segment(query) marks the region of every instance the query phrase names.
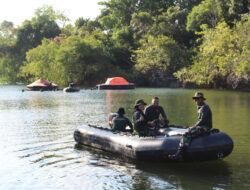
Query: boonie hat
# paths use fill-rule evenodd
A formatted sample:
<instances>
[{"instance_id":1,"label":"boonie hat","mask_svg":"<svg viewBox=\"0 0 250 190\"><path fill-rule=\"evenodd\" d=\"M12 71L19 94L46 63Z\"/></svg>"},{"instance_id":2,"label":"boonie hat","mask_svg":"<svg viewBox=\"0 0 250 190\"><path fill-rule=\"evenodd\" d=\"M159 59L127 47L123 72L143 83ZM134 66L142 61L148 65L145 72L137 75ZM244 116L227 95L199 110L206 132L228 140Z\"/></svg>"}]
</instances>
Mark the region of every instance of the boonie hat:
<instances>
[{"instance_id":1,"label":"boonie hat","mask_svg":"<svg viewBox=\"0 0 250 190\"><path fill-rule=\"evenodd\" d=\"M125 113L125 111L123 107L120 107L117 112L119 115L124 115Z\"/></svg>"},{"instance_id":2,"label":"boonie hat","mask_svg":"<svg viewBox=\"0 0 250 190\"><path fill-rule=\"evenodd\" d=\"M192 99L197 99L201 98L205 100L206 100L206 99L203 94L204 93L198 92L196 92L194 96L193 95Z\"/></svg>"},{"instance_id":3,"label":"boonie hat","mask_svg":"<svg viewBox=\"0 0 250 190\"><path fill-rule=\"evenodd\" d=\"M144 101L143 99L138 99L140 100L136 100L135 105L135 107L138 106L142 104L147 105Z\"/></svg>"}]
</instances>

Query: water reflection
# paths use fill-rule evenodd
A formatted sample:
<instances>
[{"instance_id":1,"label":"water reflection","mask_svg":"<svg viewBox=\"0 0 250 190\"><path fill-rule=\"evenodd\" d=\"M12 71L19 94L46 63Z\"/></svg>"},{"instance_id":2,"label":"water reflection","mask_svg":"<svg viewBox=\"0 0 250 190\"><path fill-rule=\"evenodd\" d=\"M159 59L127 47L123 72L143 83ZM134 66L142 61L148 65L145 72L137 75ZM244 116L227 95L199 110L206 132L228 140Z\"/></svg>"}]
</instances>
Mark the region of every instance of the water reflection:
<instances>
[{"instance_id":1,"label":"water reflection","mask_svg":"<svg viewBox=\"0 0 250 190\"><path fill-rule=\"evenodd\" d=\"M79 144L75 144L75 149L84 152L85 155L87 151L92 156L90 165L97 167L98 166L114 170L117 172L122 173L131 177L130 181L132 189L209 189L213 188L226 189L231 186L232 182L231 172L230 166L227 162L223 161L202 162L196 163L192 162L188 163L158 163L140 162L128 159L121 156L95 149L85 146Z\"/></svg>"},{"instance_id":2,"label":"water reflection","mask_svg":"<svg viewBox=\"0 0 250 190\"><path fill-rule=\"evenodd\" d=\"M29 101L29 105L30 105L32 109L39 109L44 108L55 107L57 102L56 100L57 96L55 96L55 93L59 94L57 93L59 92L47 91L43 92L37 91L33 91L35 92L30 92Z\"/></svg>"},{"instance_id":3,"label":"water reflection","mask_svg":"<svg viewBox=\"0 0 250 190\"><path fill-rule=\"evenodd\" d=\"M156 163L149 164L145 163L137 163L136 168L152 174L156 175L160 178L167 181L179 189L209 189L214 188L227 189L232 183L230 167L226 162L222 161L215 161L213 162L189 163L168 163L164 164Z\"/></svg>"},{"instance_id":4,"label":"water reflection","mask_svg":"<svg viewBox=\"0 0 250 190\"><path fill-rule=\"evenodd\" d=\"M133 94L131 94L131 91L121 90L107 90L105 91L106 99L106 104L107 108L106 109L106 113L107 115L112 112L116 112L117 111L119 107L123 107L130 112L133 110L133 105L135 100L133 100Z\"/></svg>"}]
</instances>

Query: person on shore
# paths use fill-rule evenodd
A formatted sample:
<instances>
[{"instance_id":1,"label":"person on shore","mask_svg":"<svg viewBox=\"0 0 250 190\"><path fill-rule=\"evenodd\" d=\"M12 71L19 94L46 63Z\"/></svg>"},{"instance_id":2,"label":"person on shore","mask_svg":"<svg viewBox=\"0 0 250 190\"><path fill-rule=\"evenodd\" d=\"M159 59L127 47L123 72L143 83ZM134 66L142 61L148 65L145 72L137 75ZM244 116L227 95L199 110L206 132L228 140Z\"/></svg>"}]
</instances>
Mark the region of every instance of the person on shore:
<instances>
[{"instance_id":1,"label":"person on shore","mask_svg":"<svg viewBox=\"0 0 250 190\"><path fill-rule=\"evenodd\" d=\"M212 113L210 107L203 101L207 100L205 99L203 93L199 92L196 92L194 96L192 98L195 102L197 106L198 117L198 121L194 126L189 128L188 130L182 137L179 144L179 147L176 153L172 155L169 155L169 159L176 160L180 161L183 160L183 155L189 146L192 140L193 139L198 137L205 133L209 132L212 127Z\"/></svg>"},{"instance_id":2,"label":"person on shore","mask_svg":"<svg viewBox=\"0 0 250 190\"><path fill-rule=\"evenodd\" d=\"M118 115L114 118L113 117L112 124L112 131L117 131L126 132L128 131L132 133L133 131L133 126L131 122L128 118L124 116L125 112L124 108L122 107L120 107L117 112ZM130 127L130 130L126 130L127 125L128 126Z\"/></svg>"},{"instance_id":3,"label":"person on shore","mask_svg":"<svg viewBox=\"0 0 250 190\"><path fill-rule=\"evenodd\" d=\"M145 111L145 115L148 120L152 122L152 126L167 126L168 122L167 117L163 108L163 107L159 105L159 99L158 97L154 97L153 99L152 97L152 104L146 107ZM159 120L160 114L162 118L160 119Z\"/></svg>"}]
</instances>

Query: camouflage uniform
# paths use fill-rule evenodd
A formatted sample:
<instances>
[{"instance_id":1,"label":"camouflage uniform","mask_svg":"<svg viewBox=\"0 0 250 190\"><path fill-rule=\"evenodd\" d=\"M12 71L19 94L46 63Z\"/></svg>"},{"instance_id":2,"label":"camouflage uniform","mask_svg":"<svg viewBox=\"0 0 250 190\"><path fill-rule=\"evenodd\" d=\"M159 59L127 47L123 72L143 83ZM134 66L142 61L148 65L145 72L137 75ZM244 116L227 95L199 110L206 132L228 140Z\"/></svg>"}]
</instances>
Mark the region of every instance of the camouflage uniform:
<instances>
[{"instance_id":1,"label":"camouflage uniform","mask_svg":"<svg viewBox=\"0 0 250 190\"><path fill-rule=\"evenodd\" d=\"M193 139L209 131L212 127L212 113L208 105L203 102L202 105L201 105L197 107L198 115L198 121L193 127L189 128L188 132L187 132L183 135L179 145L181 147L188 147L190 144L192 139Z\"/></svg>"},{"instance_id":2,"label":"camouflage uniform","mask_svg":"<svg viewBox=\"0 0 250 190\"><path fill-rule=\"evenodd\" d=\"M115 131L119 131L126 132L126 126L129 126L131 130L129 131L133 132L133 126L129 119L124 116L121 116L119 115L113 119L112 122L112 130Z\"/></svg>"},{"instance_id":3,"label":"camouflage uniform","mask_svg":"<svg viewBox=\"0 0 250 190\"><path fill-rule=\"evenodd\" d=\"M146 119L144 113L140 110L141 109L135 108L135 110L133 114L134 131L136 133L140 136L148 136L149 134L149 132ZM140 120L141 114L144 118L144 121Z\"/></svg>"}]
</instances>

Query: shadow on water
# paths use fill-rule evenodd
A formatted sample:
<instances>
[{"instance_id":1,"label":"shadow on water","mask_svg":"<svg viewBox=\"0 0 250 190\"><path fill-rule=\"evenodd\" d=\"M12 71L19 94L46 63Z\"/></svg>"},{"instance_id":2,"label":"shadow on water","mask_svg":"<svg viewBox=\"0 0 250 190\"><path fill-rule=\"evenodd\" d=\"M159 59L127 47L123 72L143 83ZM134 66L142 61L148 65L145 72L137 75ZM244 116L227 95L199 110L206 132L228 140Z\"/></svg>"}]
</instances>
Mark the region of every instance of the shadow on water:
<instances>
[{"instance_id":1,"label":"shadow on water","mask_svg":"<svg viewBox=\"0 0 250 190\"><path fill-rule=\"evenodd\" d=\"M137 190L142 189L188 189L196 190L204 189L202 190L211 189L230 189L232 182L232 174L230 166L226 161L221 160L205 162L198 162L176 163L172 162L168 163L157 163L136 161L131 159L125 158L120 155L115 154L92 148L84 145L76 144L74 149L81 151L86 151L91 154L91 158L97 161L89 164L105 167L116 171L118 170L126 173L126 175L130 175L132 179L132 188ZM154 183L155 185L151 185Z\"/></svg>"}]
</instances>

